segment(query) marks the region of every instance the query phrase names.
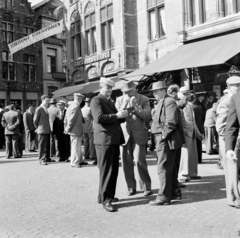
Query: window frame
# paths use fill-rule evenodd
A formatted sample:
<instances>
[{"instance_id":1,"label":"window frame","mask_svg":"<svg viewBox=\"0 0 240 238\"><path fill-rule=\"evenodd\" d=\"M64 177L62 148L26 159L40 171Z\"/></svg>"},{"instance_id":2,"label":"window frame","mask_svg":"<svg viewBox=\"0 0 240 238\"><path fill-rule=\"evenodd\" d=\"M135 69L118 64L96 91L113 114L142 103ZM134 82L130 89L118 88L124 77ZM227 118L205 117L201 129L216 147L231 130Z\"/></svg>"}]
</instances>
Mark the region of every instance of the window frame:
<instances>
[{"instance_id":1,"label":"window frame","mask_svg":"<svg viewBox=\"0 0 240 238\"><path fill-rule=\"evenodd\" d=\"M24 54L23 56L24 72L24 81L29 82L36 82L36 60L35 55L28 54ZM25 79L25 65L27 68L27 79ZM30 68L33 68L33 78L31 78L31 73ZM30 57L33 57L32 63L30 59ZM27 57L27 61L25 61L24 57Z\"/></svg>"},{"instance_id":2,"label":"window frame","mask_svg":"<svg viewBox=\"0 0 240 238\"><path fill-rule=\"evenodd\" d=\"M57 72L57 49L53 48L47 48L47 62L46 60L47 66L46 64L47 68L47 73L49 74L52 74ZM56 51L55 52L55 56L48 54L48 49ZM49 67L48 62L49 62L48 59L50 59L50 67L51 71L49 72L48 70L49 69L48 65ZM53 59L55 60L55 64L52 63Z\"/></svg>"},{"instance_id":3,"label":"window frame","mask_svg":"<svg viewBox=\"0 0 240 238\"><path fill-rule=\"evenodd\" d=\"M3 20L1 24L2 30L2 32L3 42L8 43L10 43L14 41L13 37L14 29L14 24L12 22L8 22ZM12 29L13 30L9 30L9 25L11 25ZM4 27L3 29L3 24L6 24L6 30ZM9 34L11 37L11 41L7 40L9 39ZM5 39L4 34L5 33L6 35L6 40L3 39Z\"/></svg>"},{"instance_id":4,"label":"window frame","mask_svg":"<svg viewBox=\"0 0 240 238\"><path fill-rule=\"evenodd\" d=\"M3 0L3 6L4 4L3 8L5 9L12 10L13 8L13 0ZM8 8L9 4L8 5L8 1L11 1L10 8Z\"/></svg>"},{"instance_id":5,"label":"window frame","mask_svg":"<svg viewBox=\"0 0 240 238\"><path fill-rule=\"evenodd\" d=\"M16 73L15 71L16 69L13 57L12 59L9 58L10 52L6 51L2 51L2 79L5 81L16 81ZM4 66L3 66L4 64L7 65L7 79L3 77L4 70ZM6 60L4 60L3 53L6 53ZM12 72L13 76L13 79L10 78ZM12 70L10 69L10 65L12 65Z\"/></svg>"}]
</instances>

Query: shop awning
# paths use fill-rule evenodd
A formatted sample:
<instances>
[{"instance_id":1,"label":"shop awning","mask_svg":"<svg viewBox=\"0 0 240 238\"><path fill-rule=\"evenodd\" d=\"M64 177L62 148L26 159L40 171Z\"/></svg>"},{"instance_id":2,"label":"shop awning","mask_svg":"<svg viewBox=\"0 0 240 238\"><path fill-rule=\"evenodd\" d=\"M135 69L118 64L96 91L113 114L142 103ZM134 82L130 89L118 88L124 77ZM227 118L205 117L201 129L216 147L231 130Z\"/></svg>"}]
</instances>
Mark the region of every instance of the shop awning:
<instances>
[{"instance_id":1,"label":"shop awning","mask_svg":"<svg viewBox=\"0 0 240 238\"><path fill-rule=\"evenodd\" d=\"M99 91L99 81L95 81L97 82L91 82L78 85L66 87L60 89L55 91L53 97L56 98L64 97L72 95L74 93L78 93L85 94L97 92ZM115 86L114 90L119 89L120 86L122 81L125 81L116 77L115 77L110 79L115 82Z\"/></svg>"},{"instance_id":2,"label":"shop awning","mask_svg":"<svg viewBox=\"0 0 240 238\"><path fill-rule=\"evenodd\" d=\"M147 75L151 75L155 73L177 70L188 68L192 68L206 66L222 64L240 52L240 32L236 32L238 33L234 33L197 42L184 45L171 52L150 64L138 69L131 73L126 75L122 78L133 81L136 81L136 76Z\"/></svg>"}]
</instances>

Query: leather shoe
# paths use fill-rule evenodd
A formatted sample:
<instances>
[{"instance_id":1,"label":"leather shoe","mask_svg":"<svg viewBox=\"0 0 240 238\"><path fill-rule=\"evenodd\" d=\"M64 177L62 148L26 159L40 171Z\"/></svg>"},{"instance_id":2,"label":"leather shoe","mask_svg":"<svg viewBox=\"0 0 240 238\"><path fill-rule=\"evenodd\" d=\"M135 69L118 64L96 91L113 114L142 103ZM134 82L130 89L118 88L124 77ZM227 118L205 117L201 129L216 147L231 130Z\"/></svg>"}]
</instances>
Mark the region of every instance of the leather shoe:
<instances>
[{"instance_id":1,"label":"leather shoe","mask_svg":"<svg viewBox=\"0 0 240 238\"><path fill-rule=\"evenodd\" d=\"M179 182L178 182L178 186L181 188L185 188L187 186L183 184Z\"/></svg>"},{"instance_id":2,"label":"leather shoe","mask_svg":"<svg viewBox=\"0 0 240 238\"><path fill-rule=\"evenodd\" d=\"M159 199L152 201L149 202L150 207L151 206L166 205L170 205L170 202L168 201L157 200Z\"/></svg>"},{"instance_id":3,"label":"leather shoe","mask_svg":"<svg viewBox=\"0 0 240 238\"><path fill-rule=\"evenodd\" d=\"M152 194L151 190L147 190L145 191L144 192L144 196L148 196L152 195Z\"/></svg>"},{"instance_id":4,"label":"leather shoe","mask_svg":"<svg viewBox=\"0 0 240 238\"><path fill-rule=\"evenodd\" d=\"M80 163L81 167L83 165L88 165L88 163L86 162L82 162Z\"/></svg>"},{"instance_id":5,"label":"leather shoe","mask_svg":"<svg viewBox=\"0 0 240 238\"><path fill-rule=\"evenodd\" d=\"M97 165L97 161L96 159L93 163L93 165Z\"/></svg>"},{"instance_id":6,"label":"leather shoe","mask_svg":"<svg viewBox=\"0 0 240 238\"><path fill-rule=\"evenodd\" d=\"M53 160L50 158L45 161L47 162L51 162L51 163L56 161L54 160Z\"/></svg>"},{"instance_id":7,"label":"leather shoe","mask_svg":"<svg viewBox=\"0 0 240 238\"><path fill-rule=\"evenodd\" d=\"M136 194L136 190L134 189L129 189L128 194L128 196L131 196Z\"/></svg>"},{"instance_id":8,"label":"leather shoe","mask_svg":"<svg viewBox=\"0 0 240 238\"><path fill-rule=\"evenodd\" d=\"M107 211L110 212L114 212L118 210L109 202L105 203L107 204L103 204L103 208Z\"/></svg>"},{"instance_id":9,"label":"leather shoe","mask_svg":"<svg viewBox=\"0 0 240 238\"><path fill-rule=\"evenodd\" d=\"M177 195L175 196L171 196L171 200L181 200L182 198L182 196L181 195Z\"/></svg>"},{"instance_id":10,"label":"leather shoe","mask_svg":"<svg viewBox=\"0 0 240 238\"><path fill-rule=\"evenodd\" d=\"M42 160L39 161L40 165L48 165L48 163L46 161Z\"/></svg>"},{"instance_id":11,"label":"leather shoe","mask_svg":"<svg viewBox=\"0 0 240 238\"><path fill-rule=\"evenodd\" d=\"M118 198L114 198L110 201L114 203L115 203L119 201L119 199ZM102 203L101 198L98 194L97 202L100 204Z\"/></svg>"},{"instance_id":12,"label":"leather shoe","mask_svg":"<svg viewBox=\"0 0 240 238\"><path fill-rule=\"evenodd\" d=\"M190 179L194 180L198 180L201 179L201 176L196 176L198 175L194 176L190 176Z\"/></svg>"},{"instance_id":13,"label":"leather shoe","mask_svg":"<svg viewBox=\"0 0 240 238\"><path fill-rule=\"evenodd\" d=\"M74 168L80 168L81 166L77 164L75 165L70 165Z\"/></svg>"},{"instance_id":14,"label":"leather shoe","mask_svg":"<svg viewBox=\"0 0 240 238\"><path fill-rule=\"evenodd\" d=\"M118 198L114 198L110 201L113 203L115 203L119 201L119 199Z\"/></svg>"}]
</instances>

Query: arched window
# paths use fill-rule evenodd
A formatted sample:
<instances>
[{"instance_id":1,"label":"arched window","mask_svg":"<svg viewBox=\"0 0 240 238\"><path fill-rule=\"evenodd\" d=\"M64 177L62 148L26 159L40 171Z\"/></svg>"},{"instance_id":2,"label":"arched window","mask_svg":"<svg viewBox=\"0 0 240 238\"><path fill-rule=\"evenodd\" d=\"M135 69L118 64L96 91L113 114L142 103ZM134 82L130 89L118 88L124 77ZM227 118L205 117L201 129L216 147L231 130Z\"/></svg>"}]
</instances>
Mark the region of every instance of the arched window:
<instances>
[{"instance_id":1,"label":"arched window","mask_svg":"<svg viewBox=\"0 0 240 238\"><path fill-rule=\"evenodd\" d=\"M114 47L114 42L113 17L113 7L112 0L101 0L100 5L100 12L101 30L101 43L102 49L103 51Z\"/></svg>"},{"instance_id":2,"label":"arched window","mask_svg":"<svg viewBox=\"0 0 240 238\"><path fill-rule=\"evenodd\" d=\"M152 40L157 39L165 35L165 17L164 0L147 0L147 4L149 23L149 40Z\"/></svg>"},{"instance_id":3,"label":"arched window","mask_svg":"<svg viewBox=\"0 0 240 238\"><path fill-rule=\"evenodd\" d=\"M26 36L33 33L34 31L33 23L32 19L28 18L24 18L23 29L23 35Z\"/></svg>"},{"instance_id":4,"label":"arched window","mask_svg":"<svg viewBox=\"0 0 240 238\"><path fill-rule=\"evenodd\" d=\"M75 60L82 56L81 51L81 24L79 12L76 10L72 13L71 18L71 25L70 29L71 43L71 58Z\"/></svg>"},{"instance_id":5,"label":"arched window","mask_svg":"<svg viewBox=\"0 0 240 238\"><path fill-rule=\"evenodd\" d=\"M3 14L2 23L2 31L3 41L9 43L11 43L13 40L13 19L11 15L9 14Z\"/></svg>"},{"instance_id":6,"label":"arched window","mask_svg":"<svg viewBox=\"0 0 240 238\"><path fill-rule=\"evenodd\" d=\"M85 31L86 49L86 55L90 55L95 53L97 52L96 37L96 30L95 11L95 7L93 3L89 1L85 8L84 14L85 18Z\"/></svg>"}]
</instances>

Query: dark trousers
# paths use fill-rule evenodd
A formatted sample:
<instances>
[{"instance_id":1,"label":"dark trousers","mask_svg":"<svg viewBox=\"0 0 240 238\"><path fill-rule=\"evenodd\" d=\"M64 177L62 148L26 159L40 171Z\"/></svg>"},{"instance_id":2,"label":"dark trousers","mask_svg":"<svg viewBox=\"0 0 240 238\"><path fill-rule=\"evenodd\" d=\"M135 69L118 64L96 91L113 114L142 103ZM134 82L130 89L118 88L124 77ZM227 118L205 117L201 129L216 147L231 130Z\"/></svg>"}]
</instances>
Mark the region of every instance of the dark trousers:
<instances>
[{"instance_id":1,"label":"dark trousers","mask_svg":"<svg viewBox=\"0 0 240 238\"><path fill-rule=\"evenodd\" d=\"M19 133L18 146L18 148L20 156L24 155L23 154L23 134L21 133Z\"/></svg>"},{"instance_id":2,"label":"dark trousers","mask_svg":"<svg viewBox=\"0 0 240 238\"><path fill-rule=\"evenodd\" d=\"M35 140L36 135L34 131L26 130L25 131L25 150L32 151L36 149Z\"/></svg>"},{"instance_id":3,"label":"dark trousers","mask_svg":"<svg viewBox=\"0 0 240 238\"><path fill-rule=\"evenodd\" d=\"M114 198L115 194L117 180L119 168L119 145L95 145L97 155L99 171L99 194L101 198L102 203L104 204L107 202L109 202Z\"/></svg>"},{"instance_id":4,"label":"dark trousers","mask_svg":"<svg viewBox=\"0 0 240 238\"><path fill-rule=\"evenodd\" d=\"M46 160L50 159L50 134L39 134L38 137L39 153L39 160L41 160L48 161Z\"/></svg>"},{"instance_id":5,"label":"dark trousers","mask_svg":"<svg viewBox=\"0 0 240 238\"><path fill-rule=\"evenodd\" d=\"M160 186L157 198L158 199L162 201L170 201L171 197L180 196L181 196L181 191L178 185L178 181L176 176L174 172L174 169L176 157L176 149L172 150L170 150L169 146L167 141L163 140L160 139L161 136L157 136L156 140L159 145L157 145L157 149L156 153L158 158L157 164L157 168L159 180L160 182Z\"/></svg>"},{"instance_id":6,"label":"dark trousers","mask_svg":"<svg viewBox=\"0 0 240 238\"><path fill-rule=\"evenodd\" d=\"M202 163L202 141L197 138L196 139L197 152L198 156L198 163Z\"/></svg>"},{"instance_id":7,"label":"dark trousers","mask_svg":"<svg viewBox=\"0 0 240 238\"><path fill-rule=\"evenodd\" d=\"M205 133L206 149L206 153L210 154L214 153L213 146L214 143L217 143L217 134L215 126L211 127L205 127Z\"/></svg>"},{"instance_id":8,"label":"dark trousers","mask_svg":"<svg viewBox=\"0 0 240 238\"><path fill-rule=\"evenodd\" d=\"M58 145L58 141L56 135L54 135L51 131L50 136L50 153L51 157L57 156L57 157L59 156Z\"/></svg>"},{"instance_id":9,"label":"dark trousers","mask_svg":"<svg viewBox=\"0 0 240 238\"><path fill-rule=\"evenodd\" d=\"M4 148L3 147L4 144L5 146L5 138L4 133L4 129L0 124L0 149Z\"/></svg>"},{"instance_id":10,"label":"dark trousers","mask_svg":"<svg viewBox=\"0 0 240 238\"><path fill-rule=\"evenodd\" d=\"M180 149L176 149L175 164L174 168L174 172L176 179L178 178L178 174L180 165L181 156L181 152L182 148L178 148Z\"/></svg>"},{"instance_id":11,"label":"dark trousers","mask_svg":"<svg viewBox=\"0 0 240 238\"><path fill-rule=\"evenodd\" d=\"M85 159L96 159L96 154L95 147L93 143L94 139L94 133L92 132L88 133L84 133L83 135L84 147L84 155Z\"/></svg>"},{"instance_id":12,"label":"dark trousers","mask_svg":"<svg viewBox=\"0 0 240 238\"><path fill-rule=\"evenodd\" d=\"M58 148L60 161L64 161L69 159L68 158L70 157L71 150L70 149L70 136L66 134L61 134L58 138Z\"/></svg>"},{"instance_id":13,"label":"dark trousers","mask_svg":"<svg viewBox=\"0 0 240 238\"><path fill-rule=\"evenodd\" d=\"M151 133L151 138L150 136L151 142L151 144L149 149L152 150L154 150L156 146L155 139L155 135Z\"/></svg>"},{"instance_id":14,"label":"dark trousers","mask_svg":"<svg viewBox=\"0 0 240 238\"><path fill-rule=\"evenodd\" d=\"M6 158L10 158L13 155L15 158L19 156L18 143L19 135L17 134L15 135L5 135L6 149Z\"/></svg>"}]
</instances>

